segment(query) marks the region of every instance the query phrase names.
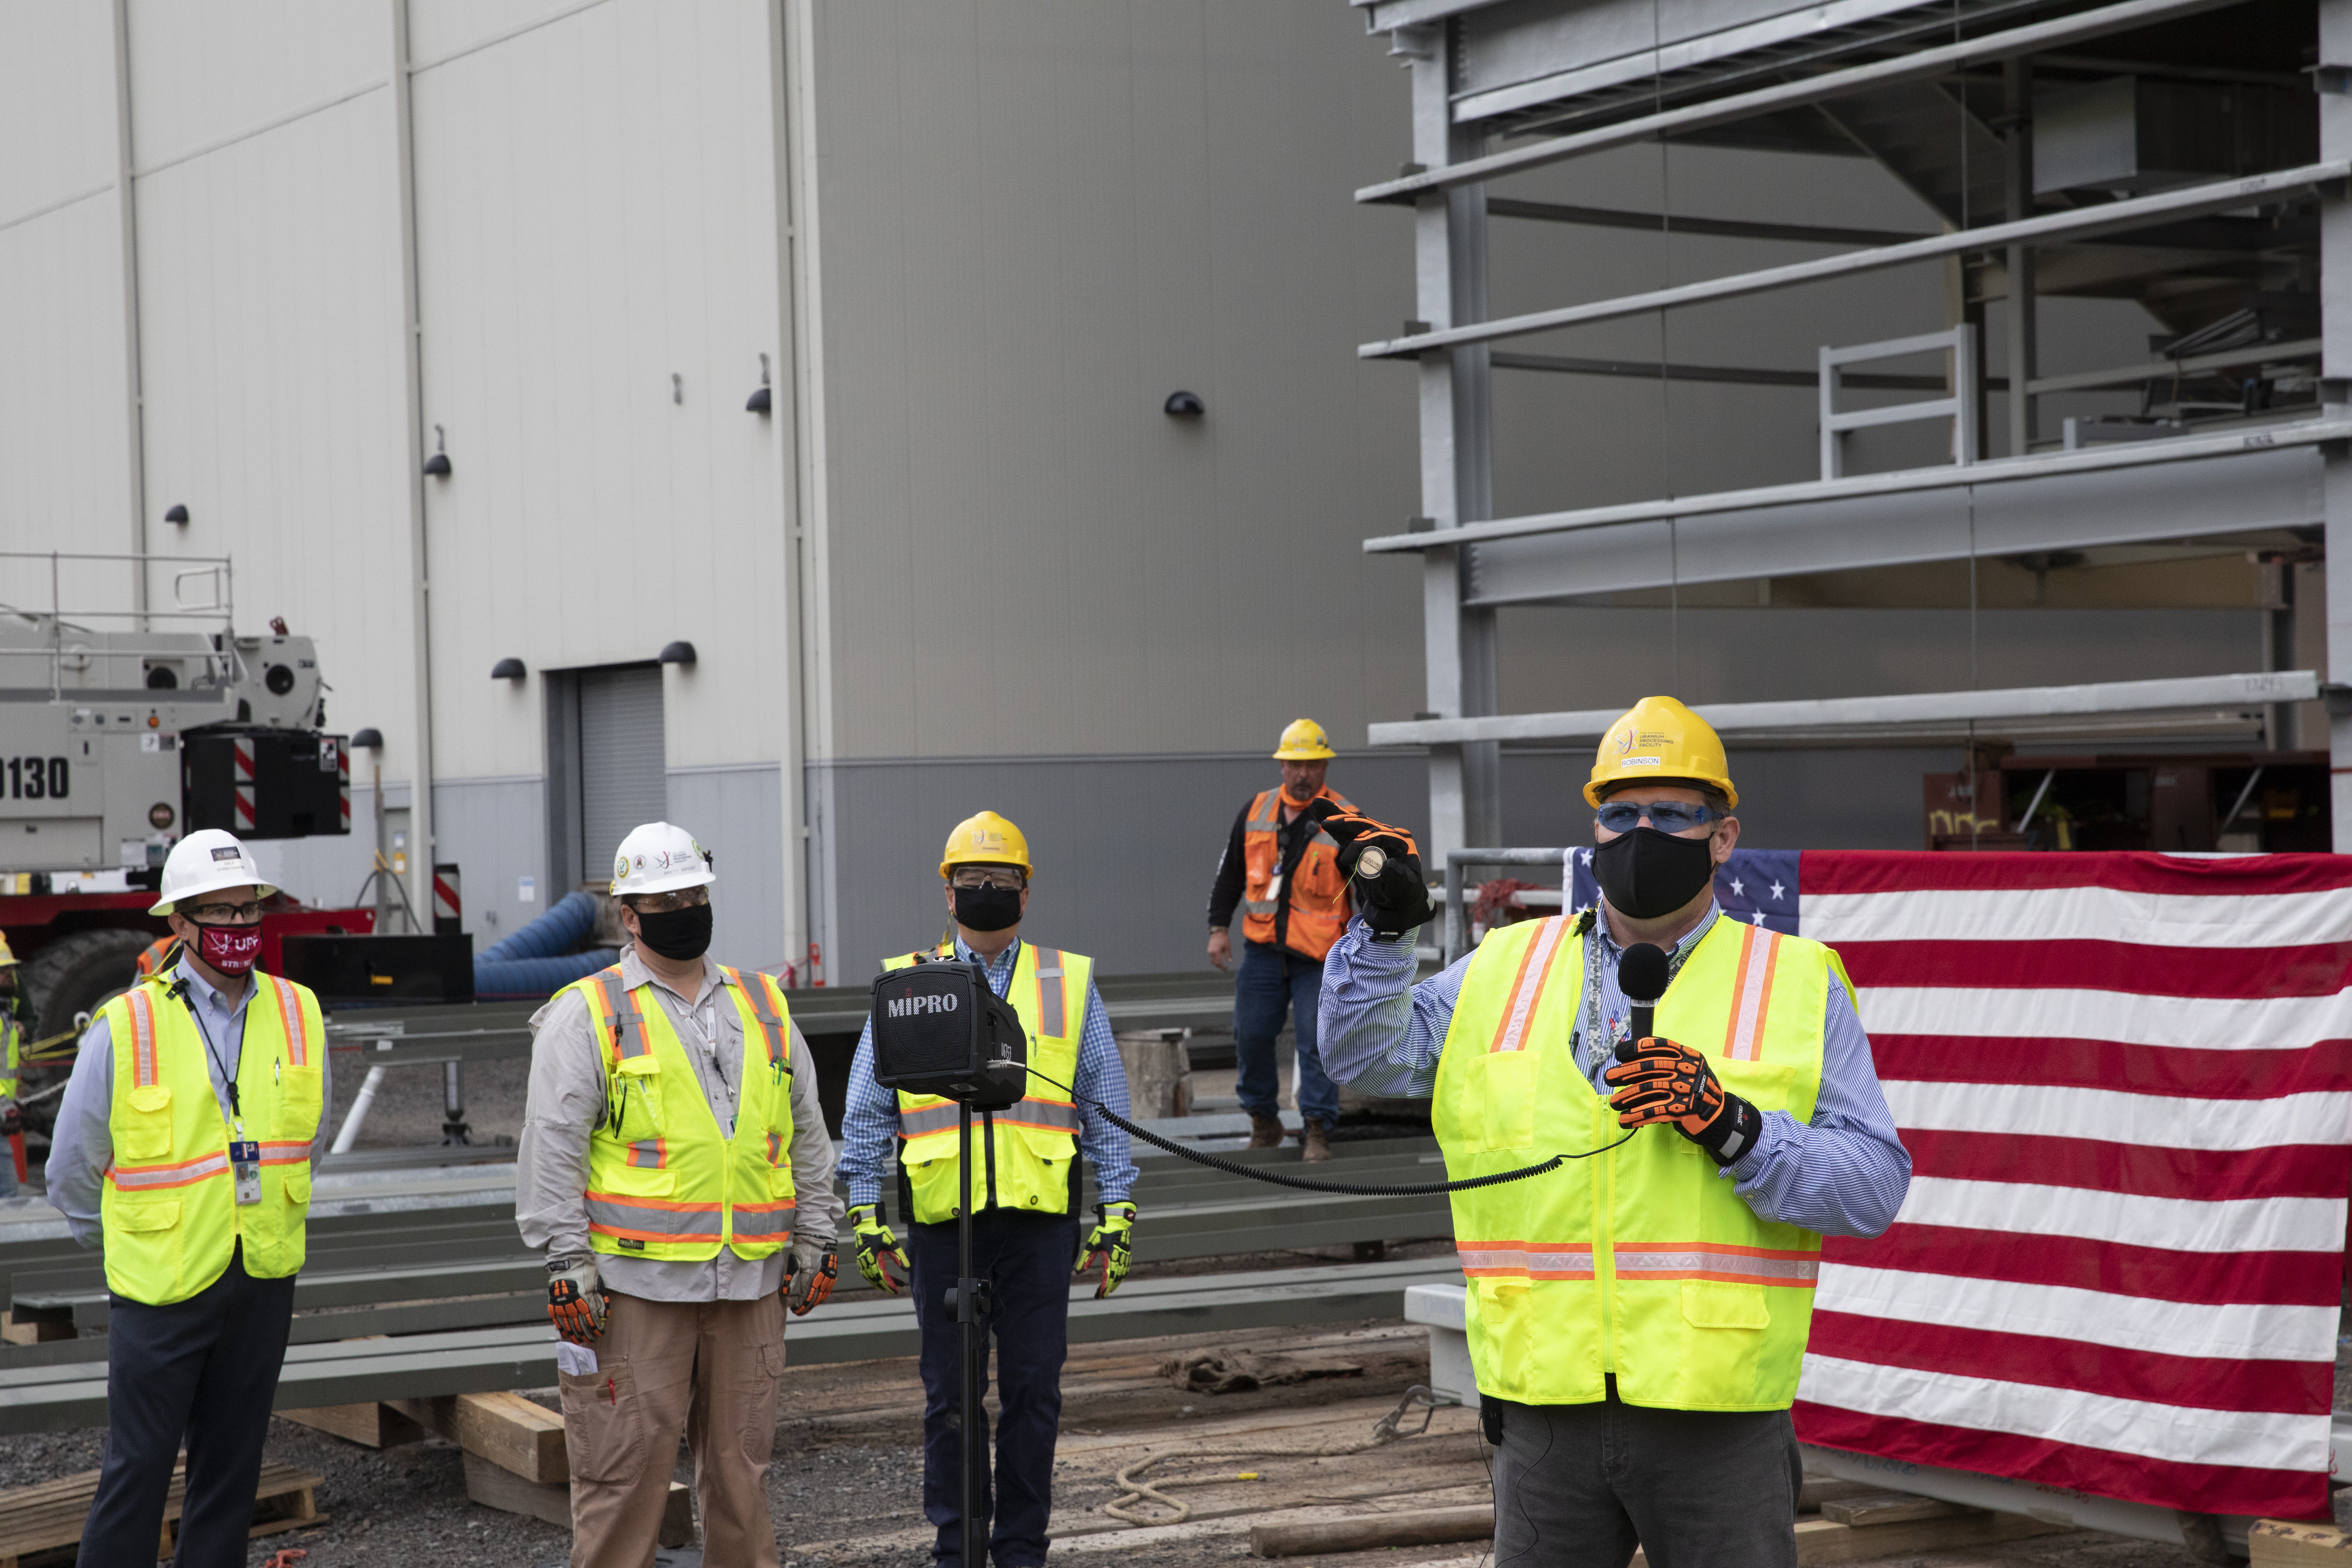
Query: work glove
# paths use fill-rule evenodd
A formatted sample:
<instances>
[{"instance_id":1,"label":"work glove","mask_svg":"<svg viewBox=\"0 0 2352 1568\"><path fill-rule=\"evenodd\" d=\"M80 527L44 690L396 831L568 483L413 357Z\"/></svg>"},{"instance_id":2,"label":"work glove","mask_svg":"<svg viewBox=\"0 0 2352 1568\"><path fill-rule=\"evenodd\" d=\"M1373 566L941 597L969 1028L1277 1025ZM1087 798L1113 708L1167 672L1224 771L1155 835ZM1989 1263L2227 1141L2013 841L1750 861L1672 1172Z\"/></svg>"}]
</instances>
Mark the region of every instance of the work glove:
<instances>
[{"instance_id":1,"label":"work glove","mask_svg":"<svg viewBox=\"0 0 2352 1568\"><path fill-rule=\"evenodd\" d=\"M786 1266L786 1303L794 1316L805 1315L830 1298L837 1278L837 1262L833 1245L794 1240L789 1249Z\"/></svg>"},{"instance_id":2,"label":"work glove","mask_svg":"<svg viewBox=\"0 0 2352 1568\"><path fill-rule=\"evenodd\" d=\"M589 1345L601 1338L607 1321L609 1300L602 1286L593 1254L549 1258L548 1312L562 1338L577 1344Z\"/></svg>"},{"instance_id":3,"label":"work glove","mask_svg":"<svg viewBox=\"0 0 2352 1568\"><path fill-rule=\"evenodd\" d=\"M855 1242L860 1271L871 1285L893 1296L901 1293L911 1273L909 1262L895 1234L883 1223L879 1204L854 1205L847 1212L855 1226Z\"/></svg>"},{"instance_id":4,"label":"work glove","mask_svg":"<svg viewBox=\"0 0 2352 1568\"><path fill-rule=\"evenodd\" d=\"M1617 1063L1605 1069L1602 1079L1616 1089L1609 1100L1622 1127L1635 1128L1667 1121L1724 1166L1752 1150L1762 1126L1761 1115L1752 1104L1725 1089L1704 1055L1666 1038L1645 1037L1622 1043L1616 1049Z\"/></svg>"},{"instance_id":5,"label":"work glove","mask_svg":"<svg viewBox=\"0 0 2352 1568\"><path fill-rule=\"evenodd\" d=\"M1349 878L1368 926L1376 939L1391 942L1435 919L1417 845L1410 832L1340 808L1329 799L1318 799L1306 811L1339 847L1336 859L1342 875ZM1380 848L1385 862L1377 875L1357 879L1358 866L1367 849Z\"/></svg>"},{"instance_id":6,"label":"work glove","mask_svg":"<svg viewBox=\"0 0 2352 1568\"><path fill-rule=\"evenodd\" d=\"M1096 1299L1104 1299L1115 1291L1127 1276L1130 1265L1132 1226L1138 1212L1135 1203L1117 1201L1097 1205L1098 1222L1085 1243L1073 1275L1085 1275L1099 1258L1102 1271L1094 1294Z\"/></svg>"}]
</instances>

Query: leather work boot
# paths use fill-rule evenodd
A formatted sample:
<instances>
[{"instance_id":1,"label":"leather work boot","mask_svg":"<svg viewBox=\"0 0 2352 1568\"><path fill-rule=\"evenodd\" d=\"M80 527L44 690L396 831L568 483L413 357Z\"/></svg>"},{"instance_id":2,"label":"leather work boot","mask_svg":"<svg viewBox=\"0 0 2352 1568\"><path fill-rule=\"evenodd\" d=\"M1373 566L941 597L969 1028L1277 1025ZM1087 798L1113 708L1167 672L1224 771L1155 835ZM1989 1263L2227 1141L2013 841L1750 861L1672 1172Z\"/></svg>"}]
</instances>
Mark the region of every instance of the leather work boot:
<instances>
[{"instance_id":1,"label":"leather work boot","mask_svg":"<svg viewBox=\"0 0 2352 1568\"><path fill-rule=\"evenodd\" d=\"M1253 1149L1277 1147L1283 1142L1284 1131L1279 1117L1253 1113L1251 1133L1246 1148Z\"/></svg>"},{"instance_id":2,"label":"leather work boot","mask_svg":"<svg viewBox=\"0 0 2352 1568\"><path fill-rule=\"evenodd\" d=\"M1332 1159L1326 1123L1318 1120L1307 1120L1305 1124L1302 1163L1323 1163Z\"/></svg>"}]
</instances>

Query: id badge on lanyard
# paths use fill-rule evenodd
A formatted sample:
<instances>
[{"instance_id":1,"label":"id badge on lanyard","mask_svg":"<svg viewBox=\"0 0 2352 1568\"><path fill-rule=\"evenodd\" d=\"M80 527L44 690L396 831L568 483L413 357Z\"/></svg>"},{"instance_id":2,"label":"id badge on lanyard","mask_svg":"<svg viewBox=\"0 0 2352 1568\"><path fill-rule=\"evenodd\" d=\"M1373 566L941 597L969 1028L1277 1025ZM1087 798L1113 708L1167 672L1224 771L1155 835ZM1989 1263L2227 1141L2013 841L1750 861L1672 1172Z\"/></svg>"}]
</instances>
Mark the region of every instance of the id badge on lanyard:
<instances>
[{"instance_id":1,"label":"id badge on lanyard","mask_svg":"<svg viewBox=\"0 0 2352 1568\"><path fill-rule=\"evenodd\" d=\"M240 1206L249 1206L261 1203L261 1147L258 1142L238 1140L229 1142L229 1154L234 1172L236 1204Z\"/></svg>"}]
</instances>

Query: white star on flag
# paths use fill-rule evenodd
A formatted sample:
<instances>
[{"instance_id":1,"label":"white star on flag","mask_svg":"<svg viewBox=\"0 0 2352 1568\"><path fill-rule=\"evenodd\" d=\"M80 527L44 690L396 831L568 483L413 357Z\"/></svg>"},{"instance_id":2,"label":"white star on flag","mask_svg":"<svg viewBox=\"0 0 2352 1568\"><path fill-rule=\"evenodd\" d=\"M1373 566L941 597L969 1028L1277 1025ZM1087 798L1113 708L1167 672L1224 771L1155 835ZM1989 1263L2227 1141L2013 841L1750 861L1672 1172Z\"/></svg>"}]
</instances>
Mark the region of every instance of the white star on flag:
<instances>
[{"instance_id":1,"label":"white star on flag","mask_svg":"<svg viewBox=\"0 0 2352 1568\"><path fill-rule=\"evenodd\" d=\"M1740 879L1735 878L1730 884L1731 891L1735 897L1744 897L1744 885Z\"/></svg>"},{"instance_id":2,"label":"white star on flag","mask_svg":"<svg viewBox=\"0 0 2352 1568\"><path fill-rule=\"evenodd\" d=\"M1784 896L1784 885L1777 880L1771 886L1771 897L1776 900L1781 900Z\"/></svg>"}]
</instances>

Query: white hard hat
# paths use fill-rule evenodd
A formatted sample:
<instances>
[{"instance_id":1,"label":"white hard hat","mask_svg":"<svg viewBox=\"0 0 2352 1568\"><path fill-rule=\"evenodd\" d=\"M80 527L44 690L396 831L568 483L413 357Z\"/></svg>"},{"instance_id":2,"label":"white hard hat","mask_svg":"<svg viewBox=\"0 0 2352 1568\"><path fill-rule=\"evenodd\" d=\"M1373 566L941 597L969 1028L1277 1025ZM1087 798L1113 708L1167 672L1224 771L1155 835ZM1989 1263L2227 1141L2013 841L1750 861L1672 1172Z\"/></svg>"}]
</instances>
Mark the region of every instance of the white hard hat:
<instances>
[{"instance_id":1,"label":"white hard hat","mask_svg":"<svg viewBox=\"0 0 2352 1568\"><path fill-rule=\"evenodd\" d=\"M656 893L711 885L716 881L704 851L685 829L666 822L655 822L634 828L619 846L610 891L614 896Z\"/></svg>"},{"instance_id":2,"label":"white hard hat","mask_svg":"<svg viewBox=\"0 0 2352 1568\"><path fill-rule=\"evenodd\" d=\"M228 831L205 828L187 835L171 851L163 870L158 901L149 910L150 915L169 915L178 901L217 890L252 886L259 898L268 898L279 889L266 882L250 851Z\"/></svg>"}]
</instances>

